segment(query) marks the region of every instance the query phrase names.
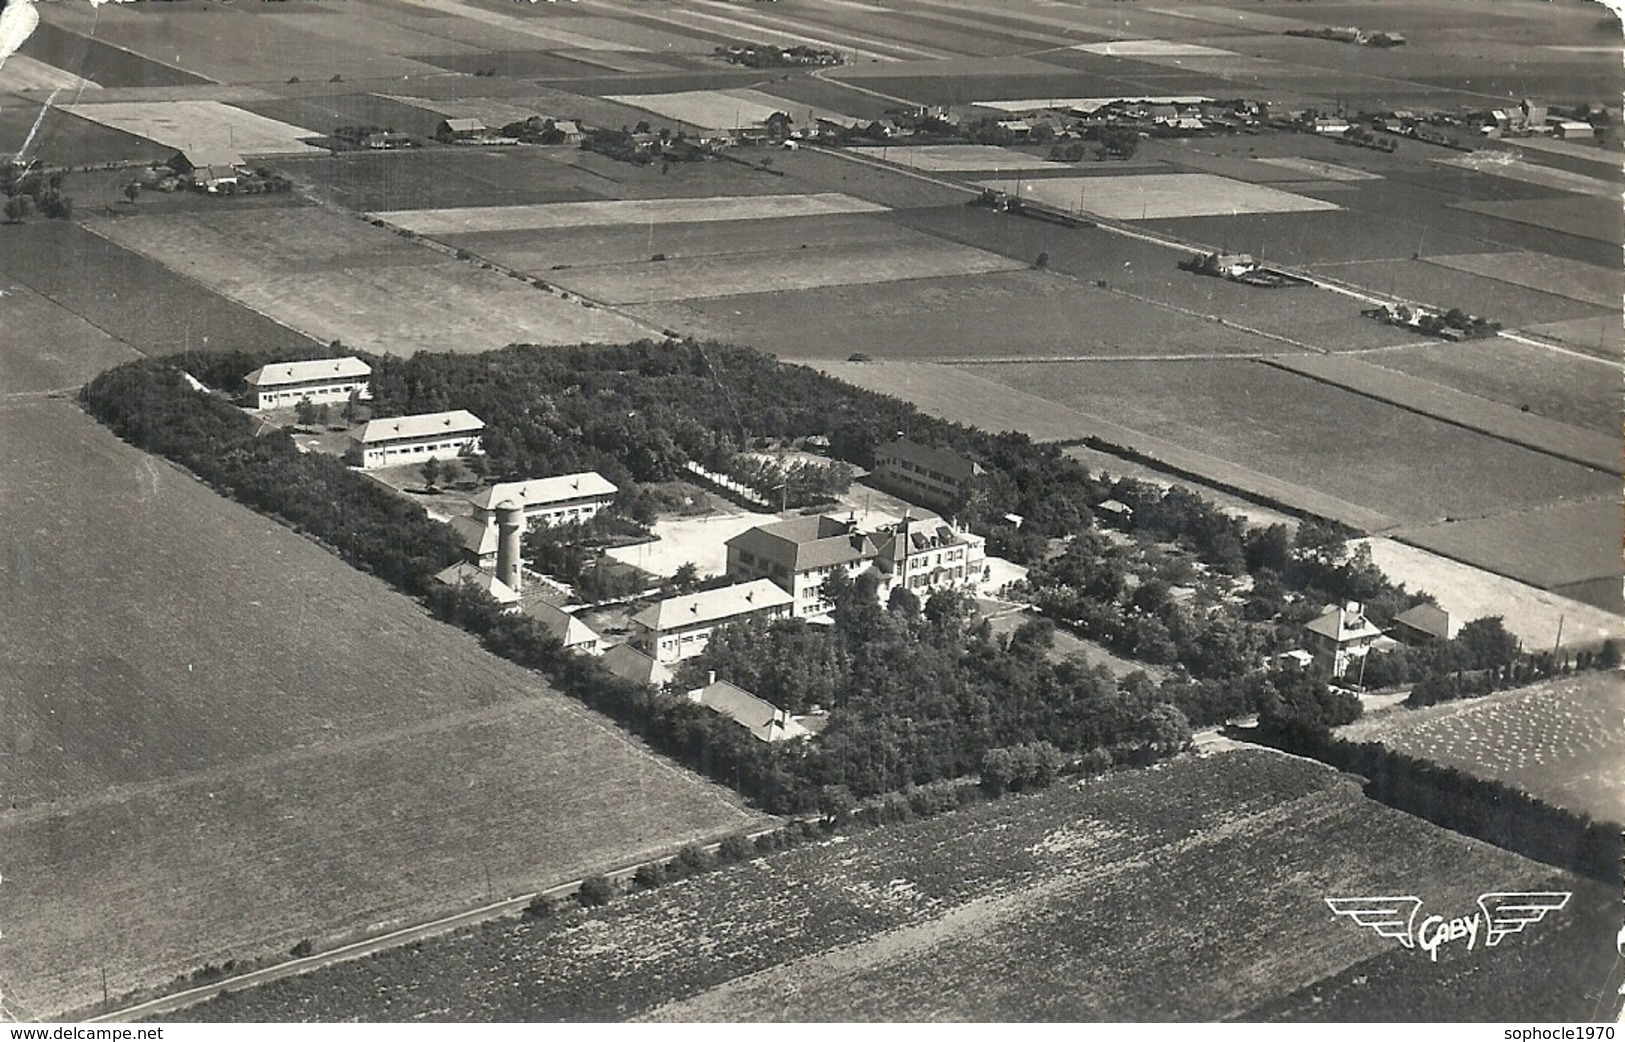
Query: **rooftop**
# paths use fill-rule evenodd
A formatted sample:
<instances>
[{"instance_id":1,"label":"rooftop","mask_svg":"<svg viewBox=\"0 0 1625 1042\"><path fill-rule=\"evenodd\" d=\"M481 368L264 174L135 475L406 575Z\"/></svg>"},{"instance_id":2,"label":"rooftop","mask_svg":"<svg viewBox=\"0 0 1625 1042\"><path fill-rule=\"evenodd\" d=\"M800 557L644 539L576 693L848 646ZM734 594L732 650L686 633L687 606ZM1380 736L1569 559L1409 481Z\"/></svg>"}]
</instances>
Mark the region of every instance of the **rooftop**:
<instances>
[{"instance_id":1,"label":"rooftop","mask_svg":"<svg viewBox=\"0 0 1625 1042\"><path fill-rule=\"evenodd\" d=\"M619 489L595 471L514 482L498 483L470 498L470 503L478 509L492 509L506 500L511 500L518 506L530 507L596 496L613 496Z\"/></svg>"},{"instance_id":2,"label":"rooftop","mask_svg":"<svg viewBox=\"0 0 1625 1042\"><path fill-rule=\"evenodd\" d=\"M500 603L505 605L517 603L521 597L518 593L495 576L475 565L467 562L463 562L447 568L436 574L436 580L446 585L454 586L467 583L490 594Z\"/></svg>"},{"instance_id":3,"label":"rooftop","mask_svg":"<svg viewBox=\"0 0 1625 1042\"><path fill-rule=\"evenodd\" d=\"M806 516L754 527L726 541L726 545L758 556L787 563L793 572L821 569L862 560L874 552L873 542L855 530L855 525L829 516Z\"/></svg>"},{"instance_id":4,"label":"rooftop","mask_svg":"<svg viewBox=\"0 0 1625 1042\"><path fill-rule=\"evenodd\" d=\"M1393 620L1396 626L1405 626L1441 640L1448 640L1450 636L1450 616L1446 611L1434 604L1423 603L1415 606L1396 616Z\"/></svg>"},{"instance_id":5,"label":"rooftop","mask_svg":"<svg viewBox=\"0 0 1625 1042\"><path fill-rule=\"evenodd\" d=\"M340 379L366 377L370 375L371 369L368 364L355 357L335 358L275 363L261 367L248 374L244 379L250 387L271 387L293 383L299 383L322 379Z\"/></svg>"},{"instance_id":6,"label":"rooftop","mask_svg":"<svg viewBox=\"0 0 1625 1042\"><path fill-rule=\"evenodd\" d=\"M877 461L883 458L894 458L947 475L952 480L963 481L985 473L980 465L958 454L922 445L907 439L900 439L876 449Z\"/></svg>"},{"instance_id":7,"label":"rooftop","mask_svg":"<svg viewBox=\"0 0 1625 1042\"><path fill-rule=\"evenodd\" d=\"M450 524L462 547L467 551L478 556L495 555L498 551L500 532L496 525L472 517L460 516L452 519Z\"/></svg>"},{"instance_id":8,"label":"rooftop","mask_svg":"<svg viewBox=\"0 0 1625 1042\"><path fill-rule=\"evenodd\" d=\"M1305 630L1327 637L1340 644L1362 639L1372 639L1383 636L1383 632L1366 618L1360 605L1352 603L1344 607L1330 606L1318 617L1305 625Z\"/></svg>"},{"instance_id":9,"label":"rooftop","mask_svg":"<svg viewBox=\"0 0 1625 1042\"><path fill-rule=\"evenodd\" d=\"M700 704L733 720L750 731L759 740L771 742L806 736L810 733L806 728L792 719L776 706L726 681L714 681L705 687L691 693L691 697Z\"/></svg>"},{"instance_id":10,"label":"rooftop","mask_svg":"<svg viewBox=\"0 0 1625 1042\"><path fill-rule=\"evenodd\" d=\"M351 435L356 441L366 444L444 434L476 433L485 427L484 422L466 410L454 411L371 420Z\"/></svg>"},{"instance_id":11,"label":"rooftop","mask_svg":"<svg viewBox=\"0 0 1625 1042\"><path fill-rule=\"evenodd\" d=\"M613 674L623 679L656 687L662 687L671 682L675 676L669 668L628 644L622 644L611 648L602 656L603 665Z\"/></svg>"},{"instance_id":12,"label":"rooftop","mask_svg":"<svg viewBox=\"0 0 1625 1042\"><path fill-rule=\"evenodd\" d=\"M793 605L794 598L768 579L759 579L748 582L662 600L633 616L632 623L657 632L723 621L748 613Z\"/></svg>"},{"instance_id":13,"label":"rooftop","mask_svg":"<svg viewBox=\"0 0 1625 1042\"><path fill-rule=\"evenodd\" d=\"M523 611L535 619L567 648L596 643L600 635L576 616L552 604L538 600L525 603Z\"/></svg>"}]
</instances>

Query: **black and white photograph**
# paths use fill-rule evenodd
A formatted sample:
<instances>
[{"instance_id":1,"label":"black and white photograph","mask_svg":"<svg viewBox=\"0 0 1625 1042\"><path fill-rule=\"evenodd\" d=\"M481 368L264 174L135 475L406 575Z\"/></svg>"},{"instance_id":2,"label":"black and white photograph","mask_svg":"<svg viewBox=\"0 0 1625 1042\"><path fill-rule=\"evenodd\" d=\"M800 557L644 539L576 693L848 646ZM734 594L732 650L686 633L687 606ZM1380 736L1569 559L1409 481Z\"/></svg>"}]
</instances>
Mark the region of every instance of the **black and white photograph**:
<instances>
[{"instance_id":1,"label":"black and white photograph","mask_svg":"<svg viewBox=\"0 0 1625 1042\"><path fill-rule=\"evenodd\" d=\"M519 1025L841 1024L1214 1025L1483 1025L1482 1038L1610 1040L1625 1003L1625 605L1621 406L1625 380L1625 41L1619 5L1579 0L0 0L0 1014L12 1038L183 1039L262 1025Z\"/></svg>"}]
</instances>

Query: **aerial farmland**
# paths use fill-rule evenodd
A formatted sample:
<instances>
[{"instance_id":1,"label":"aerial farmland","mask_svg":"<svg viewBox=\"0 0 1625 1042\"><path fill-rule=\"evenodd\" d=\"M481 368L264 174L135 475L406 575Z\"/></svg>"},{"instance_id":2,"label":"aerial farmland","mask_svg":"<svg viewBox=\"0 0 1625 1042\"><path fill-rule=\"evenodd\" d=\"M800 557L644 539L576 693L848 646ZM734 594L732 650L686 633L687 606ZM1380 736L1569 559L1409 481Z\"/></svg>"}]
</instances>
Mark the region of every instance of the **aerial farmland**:
<instances>
[{"instance_id":1,"label":"aerial farmland","mask_svg":"<svg viewBox=\"0 0 1625 1042\"><path fill-rule=\"evenodd\" d=\"M1497 619L1510 659L1431 669L1502 688L1538 667L1539 684L1361 719L1337 733L1539 799L1562 829L1621 816L1617 667L1625 633L1620 557L1624 76L1618 18L1584 0L1122 3L1025 0L571 0L209 0L116 4L60 0L0 63L0 531L4 884L0 993L18 1019L737 1021L1591 1019L1617 1009L1616 887L1463 826L1454 832L1322 765L1253 745L1268 665L1299 652L1315 609L1371 599L1385 633L1403 609L1439 607L1451 625L1400 659L1447 663L1462 622ZM654 607L736 577L732 538L794 514L790 476L746 488L701 461L735 447L766 469L793 459L863 480L838 500L850 527L879 492L880 443L936 437L935 452L983 454L989 491L929 505L1023 581L978 593L993 659L1040 640L1062 678L1106 662L1108 693L1020 723L1024 756L1070 713L1150 704L1179 713L1183 744L1068 748L1049 792L1005 794L987 760L919 768L889 789L820 785L783 814L762 793L869 759L852 730L891 736L879 772L979 713L927 703L891 720L825 689L767 717L765 735L794 717L808 745L751 745L703 712L709 657L658 689L590 686L619 667L555 658L581 619L603 627L590 653L633 647ZM228 463L302 460L437 520L473 504L476 485L588 472L614 481L616 522L593 547L642 586L589 598L590 569L531 583L567 628L529 656L515 651L514 623L400 582L311 522L267 507L291 482L176 465L157 435L233 408L253 367L341 357L383 373L375 394L255 416ZM1329 895L1411 891L1466 914L1481 893L1518 888L1572 893L1565 911L1494 949L1422 956L1328 911ZM493 408L484 450L368 475L351 452L371 417L449 416L475 394ZM1335 539L1383 579L1356 597L1305 586L1271 610L1262 591L1302 577L1254 562L1267 528ZM1153 570L1121 579L1127 635L1044 609L1043 584L1083 545L1114 567L1138 552ZM1154 512L1112 481L1150 477L1240 512L1226 552L1131 520ZM549 365L502 350L518 343L588 369L630 344L622 361L521 400L514 388ZM1145 650L1209 621L1246 671ZM737 382L711 346L754 349L782 363L769 380ZM119 428L80 389L99 376L137 399ZM1026 482L1083 466L1080 498L1057 507ZM868 665L873 678L929 694L959 681ZM689 402L651 404L630 385L691 378ZM781 402L822 373L854 397ZM1198 697L1221 688L1247 705L1196 720ZM543 473L489 473L479 457L546 461ZM509 562L518 576L556 549L539 535ZM1017 690L1062 697L1015 668L988 706ZM491 566L465 539L461 568Z\"/></svg>"}]
</instances>

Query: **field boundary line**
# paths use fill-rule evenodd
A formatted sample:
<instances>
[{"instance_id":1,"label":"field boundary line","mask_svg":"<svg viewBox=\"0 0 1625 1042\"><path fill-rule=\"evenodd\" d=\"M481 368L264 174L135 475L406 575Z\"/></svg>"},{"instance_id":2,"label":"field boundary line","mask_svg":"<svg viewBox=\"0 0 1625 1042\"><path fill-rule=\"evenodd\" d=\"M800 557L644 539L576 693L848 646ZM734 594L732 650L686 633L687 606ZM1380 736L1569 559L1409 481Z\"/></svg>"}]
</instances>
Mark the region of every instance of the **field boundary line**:
<instances>
[{"instance_id":1,"label":"field boundary line","mask_svg":"<svg viewBox=\"0 0 1625 1042\"><path fill-rule=\"evenodd\" d=\"M1614 464L1600 462L1588 453L1576 453L1548 444L1533 436L1506 431L1493 424L1476 422L1469 416L1451 415L1441 408L1431 408L1423 403L1402 401L1379 390L1360 386L1352 380L1332 374L1315 372L1277 356L1257 359L1263 365L1351 393L1404 411L1489 437L1598 472L1617 476L1619 472ZM1510 407L1427 381L1419 381L1430 386L1480 403L1492 412ZM1616 446L1610 445L1609 458L1617 460L1619 454ZM1399 377L1412 380L1420 380L1400 372ZM1539 417L1546 422L1558 426L1569 426ZM1590 433L1575 427L1577 433L1586 435Z\"/></svg>"}]
</instances>

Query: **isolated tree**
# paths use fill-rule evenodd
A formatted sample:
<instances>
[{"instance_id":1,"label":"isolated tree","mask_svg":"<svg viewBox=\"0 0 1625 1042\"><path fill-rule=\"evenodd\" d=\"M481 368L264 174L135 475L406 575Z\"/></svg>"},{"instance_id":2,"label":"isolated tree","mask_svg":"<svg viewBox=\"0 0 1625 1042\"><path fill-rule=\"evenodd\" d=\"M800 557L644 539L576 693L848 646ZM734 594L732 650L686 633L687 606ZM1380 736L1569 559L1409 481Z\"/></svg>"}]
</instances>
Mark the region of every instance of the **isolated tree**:
<instances>
[{"instance_id":1,"label":"isolated tree","mask_svg":"<svg viewBox=\"0 0 1625 1042\"><path fill-rule=\"evenodd\" d=\"M442 474L442 469L440 461L431 457L422 464L421 471L426 487L433 489Z\"/></svg>"},{"instance_id":2,"label":"isolated tree","mask_svg":"<svg viewBox=\"0 0 1625 1042\"><path fill-rule=\"evenodd\" d=\"M4 206L3 210L7 223L22 223L33 211L32 199L25 195L18 194L8 199Z\"/></svg>"},{"instance_id":3,"label":"isolated tree","mask_svg":"<svg viewBox=\"0 0 1625 1042\"><path fill-rule=\"evenodd\" d=\"M1455 640L1462 650L1470 668L1488 669L1503 666L1513 661L1518 655L1518 639L1507 631L1500 616L1489 616L1472 620L1463 625Z\"/></svg>"},{"instance_id":4,"label":"isolated tree","mask_svg":"<svg viewBox=\"0 0 1625 1042\"><path fill-rule=\"evenodd\" d=\"M680 594L691 593L699 584L700 579L696 565L692 562L685 562L676 569L671 578L671 587Z\"/></svg>"},{"instance_id":5,"label":"isolated tree","mask_svg":"<svg viewBox=\"0 0 1625 1042\"><path fill-rule=\"evenodd\" d=\"M1050 262L1050 258L1047 251L1040 251L1037 256L1034 263L1034 268L1040 270L1044 270L1048 268Z\"/></svg>"},{"instance_id":6,"label":"isolated tree","mask_svg":"<svg viewBox=\"0 0 1625 1042\"><path fill-rule=\"evenodd\" d=\"M308 398L304 398L295 404L295 421L302 425L310 425L315 423L317 414L315 404Z\"/></svg>"},{"instance_id":7,"label":"isolated tree","mask_svg":"<svg viewBox=\"0 0 1625 1042\"><path fill-rule=\"evenodd\" d=\"M139 184L135 182L131 182L126 184L123 190L123 194L128 202L132 205L135 205L141 193L141 188Z\"/></svg>"},{"instance_id":8,"label":"isolated tree","mask_svg":"<svg viewBox=\"0 0 1625 1042\"><path fill-rule=\"evenodd\" d=\"M821 787L818 798L818 808L824 822L829 825L836 825L848 817L856 806L856 799L846 785L838 784L829 784Z\"/></svg>"}]
</instances>

